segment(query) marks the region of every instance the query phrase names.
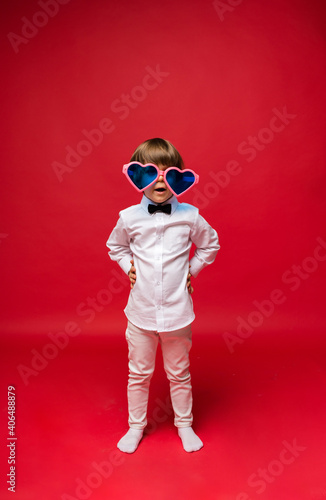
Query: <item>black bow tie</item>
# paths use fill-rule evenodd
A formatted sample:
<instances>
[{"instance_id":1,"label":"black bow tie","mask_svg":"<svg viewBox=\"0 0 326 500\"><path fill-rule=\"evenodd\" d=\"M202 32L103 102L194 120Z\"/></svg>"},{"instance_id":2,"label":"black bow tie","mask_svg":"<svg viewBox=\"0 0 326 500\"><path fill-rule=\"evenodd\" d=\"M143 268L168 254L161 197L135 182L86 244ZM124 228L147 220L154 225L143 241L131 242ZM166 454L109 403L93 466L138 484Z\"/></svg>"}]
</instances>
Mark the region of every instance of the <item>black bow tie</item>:
<instances>
[{"instance_id":1,"label":"black bow tie","mask_svg":"<svg viewBox=\"0 0 326 500\"><path fill-rule=\"evenodd\" d=\"M151 214L156 213L154 212L160 211L165 213L169 215L171 214L171 204L161 205L157 205L149 204L148 207L148 212Z\"/></svg>"}]
</instances>

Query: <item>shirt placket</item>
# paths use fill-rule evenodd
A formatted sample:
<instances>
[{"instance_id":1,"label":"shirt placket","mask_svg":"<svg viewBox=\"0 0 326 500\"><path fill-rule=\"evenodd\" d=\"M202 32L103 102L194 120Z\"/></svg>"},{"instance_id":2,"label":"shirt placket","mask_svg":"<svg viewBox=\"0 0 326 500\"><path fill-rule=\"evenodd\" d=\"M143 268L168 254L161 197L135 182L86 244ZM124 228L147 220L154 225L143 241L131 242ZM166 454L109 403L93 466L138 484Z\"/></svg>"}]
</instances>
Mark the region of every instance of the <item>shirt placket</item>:
<instances>
[{"instance_id":1,"label":"shirt placket","mask_svg":"<svg viewBox=\"0 0 326 500\"><path fill-rule=\"evenodd\" d=\"M155 240L154 253L154 277L155 281L154 286L154 296L156 312L156 317L157 331L164 331L164 320L163 297L163 249L164 213L157 213L154 215L156 226Z\"/></svg>"}]
</instances>

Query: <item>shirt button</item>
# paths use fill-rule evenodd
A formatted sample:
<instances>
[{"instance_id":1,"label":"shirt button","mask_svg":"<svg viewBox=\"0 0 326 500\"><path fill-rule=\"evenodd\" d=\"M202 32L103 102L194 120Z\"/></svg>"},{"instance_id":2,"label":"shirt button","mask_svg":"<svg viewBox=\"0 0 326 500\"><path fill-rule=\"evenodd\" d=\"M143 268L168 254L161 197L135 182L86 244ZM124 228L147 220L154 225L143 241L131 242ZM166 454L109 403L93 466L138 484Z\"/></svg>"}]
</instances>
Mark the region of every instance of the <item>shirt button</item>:
<instances>
[{"instance_id":1,"label":"shirt button","mask_svg":"<svg viewBox=\"0 0 326 500\"><path fill-rule=\"evenodd\" d=\"M160 282L157 282L157 285L160 285Z\"/></svg>"},{"instance_id":2,"label":"shirt button","mask_svg":"<svg viewBox=\"0 0 326 500\"><path fill-rule=\"evenodd\" d=\"M157 306L157 309L160 310L162 308L159 306Z\"/></svg>"}]
</instances>

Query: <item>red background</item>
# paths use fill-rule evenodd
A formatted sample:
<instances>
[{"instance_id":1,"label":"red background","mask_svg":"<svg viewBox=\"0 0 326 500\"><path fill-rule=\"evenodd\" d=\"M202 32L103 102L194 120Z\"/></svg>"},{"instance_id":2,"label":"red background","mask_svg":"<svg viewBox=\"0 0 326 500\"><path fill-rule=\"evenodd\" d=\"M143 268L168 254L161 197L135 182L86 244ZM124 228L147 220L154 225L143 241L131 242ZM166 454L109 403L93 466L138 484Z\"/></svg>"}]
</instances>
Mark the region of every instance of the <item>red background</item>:
<instances>
[{"instance_id":1,"label":"red background","mask_svg":"<svg viewBox=\"0 0 326 500\"><path fill-rule=\"evenodd\" d=\"M61 332L70 321L76 322L81 332L61 356L73 356L100 334L111 346L123 341L128 282L114 279L119 269L107 256L106 241L117 220L118 211L140 200L120 171L138 145L152 136L167 138L178 148L187 166L201 175L199 185L179 200L198 205L202 214L219 233L221 248L215 263L193 281L196 318L194 330L200 348L207 337L218 346L226 366L234 362L225 339L225 332L235 335L240 318L258 322L251 336L233 346L239 361L246 365L246 349L256 350L270 341L277 350L287 346L285 358L300 346L319 354L324 347L325 311L326 232L325 223L325 4L318 0L224 1L225 10L215 2L194 0L115 2L73 0L59 6L51 19L35 14L43 10L36 1L4 1L1 6L2 102L1 113L2 156L1 167L1 324L6 369L2 387L13 383L27 390L17 372L19 362L30 367L32 347L41 349L49 340L47 334ZM257 307L253 302L267 300L276 288L284 299L261 321L253 314ZM97 146L80 146L86 138L82 131L97 129L102 119L110 120L111 133L105 133ZM58 176L52 163L66 164L67 146L84 154L78 165ZM237 172L219 188L213 178L218 172L226 170L231 161L237 162ZM284 127L280 119L270 122L276 110L291 115ZM259 139L254 154L244 153L251 136ZM149 68L164 73L157 81L148 78ZM311 258L322 240L324 245L319 262ZM45 373L31 379L36 389L41 377L46 388ZM59 364L53 361L53 377L59 376ZM120 108L124 95L131 96L128 104ZM22 32L26 19L35 25ZM297 271L292 267L305 265L306 271ZM325 367L319 364L318 373L325 375ZM9 33L30 38L15 39ZM127 363L124 351L119 363ZM273 133L273 124L282 130ZM91 297L93 306L84 305ZM69 487L60 485L59 493Z\"/></svg>"}]
</instances>

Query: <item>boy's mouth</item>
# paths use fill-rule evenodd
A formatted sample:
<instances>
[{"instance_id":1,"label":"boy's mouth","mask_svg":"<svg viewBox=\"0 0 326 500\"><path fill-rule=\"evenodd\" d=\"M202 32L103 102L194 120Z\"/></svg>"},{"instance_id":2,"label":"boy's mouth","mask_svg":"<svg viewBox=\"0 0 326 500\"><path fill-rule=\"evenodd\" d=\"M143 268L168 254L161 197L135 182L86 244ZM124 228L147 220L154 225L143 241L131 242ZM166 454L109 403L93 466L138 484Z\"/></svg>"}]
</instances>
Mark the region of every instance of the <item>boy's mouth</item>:
<instances>
[{"instance_id":1,"label":"boy's mouth","mask_svg":"<svg viewBox=\"0 0 326 500\"><path fill-rule=\"evenodd\" d=\"M156 188L155 191L158 192L162 192L166 191L166 188L160 187L158 188Z\"/></svg>"}]
</instances>

